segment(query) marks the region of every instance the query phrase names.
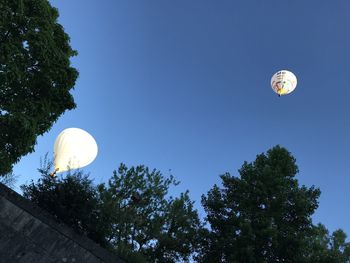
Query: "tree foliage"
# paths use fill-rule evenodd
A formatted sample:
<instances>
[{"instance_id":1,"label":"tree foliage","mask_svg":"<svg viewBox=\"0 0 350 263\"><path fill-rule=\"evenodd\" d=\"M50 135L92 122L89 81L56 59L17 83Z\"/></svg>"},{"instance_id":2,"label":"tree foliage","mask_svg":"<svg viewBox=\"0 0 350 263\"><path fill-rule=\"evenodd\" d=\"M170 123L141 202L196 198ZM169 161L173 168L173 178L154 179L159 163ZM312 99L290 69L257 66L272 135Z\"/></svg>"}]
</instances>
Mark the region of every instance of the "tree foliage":
<instances>
[{"instance_id":1,"label":"tree foliage","mask_svg":"<svg viewBox=\"0 0 350 263\"><path fill-rule=\"evenodd\" d=\"M168 191L170 187L179 184L172 176L166 177L156 170L151 170L144 166L140 166L128 168L123 164L113 174L108 183L94 186L90 180L80 172L72 173L54 180L50 178L49 173L52 169L47 163L40 171L42 176L37 183L32 182L28 185L21 186L24 196L51 213L57 218L63 221L77 231L86 235L103 246L109 248L122 258L130 262L187 262L195 250L198 243L199 235L202 225L187 192L181 193L179 197L168 197Z\"/></svg>"},{"instance_id":2,"label":"tree foliage","mask_svg":"<svg viewBox=\"0 0 350 263\"><path fill-rule=\"evenodd\" d=\"M221 176L223 184L222 188L215 186L209 191L207 195L202 197L202 203L207 214L206 219L211 229L204 234L203 245L198 257L198 262L227 262L236 263L277 262L305 262L307 255L308 238L312 234L313 228L311 217L318 205L319 189L312 187L299 186L295 176L299 172L294 158L286 149L276 146L264 154L258 155L255 161L251 163L245 162L239 171L240 177L234 177L227 173Z\"/></svg>"},{"instance_id":3,"label":"tree foliage","mask_svg":"<svg viewBox=\"0 0 350 263\"><path fill-rule=\"evenodd\" d=\"M69 36L64 32L63 27L57 22L58 11L50 5L47 0L0 0L0 127L0 176L10 172L13 164L17 162L21 157L33 151L37 136L41 135L50 129L52 125L65 110L74 108L75 104L73 98L69 92L73 87L78 75L77 70L70 66L70 58L77 53L69 46Z\"/></svg>"},{"instance_id":4,"label":"tree foliage","mask_svg":"<svg viewBox=\"0 0 350 263\"><path fill-rule=\"evenodd\" d=\"M2 176L0 176L0 183L1 183L11 188L14 188L15 186L15 184L17 180L18 176L16 175L15 175L12 171Z\"/></svg>"},{"instance_id":5,"label":"tree foliage","mask_svg":"<svg viewBox=\"0 0 350 263\"><path fill-rule=\"evenodd\" d=\"M49 174L53 170L51 162L44 161L40 169L38 169L42 176L35 184L32 180L29 184L20 186L24 196L40 207L52 214L55 218L73 228L77 233L85 235L103 246L106 246L104 233L95 226L99 225L100 218L99 215L99 200L96 188L88 177L88 175L84 175L82 171L70 172L65 176L57 177L53 180Z\"/></svg>"},{"instance_id":6,"label":"tree foliage","mask_svg":"<svg viewBox=\"0 0 350 263\"><path fill-rule=\"evenodd\" d=\"M309 241L309 248L308 262L317 263L346 263L350 262L350 243L345 241L347 237L343 230L339 229L330 234L324 225L319 224L313 228L313 235L310 236Z\"/></svg>"},{"instance_id":7,"label":"tree foliage","mask_svg":"<svg viewBox=\"0 0 350 263\"><path fill-rule=\"evenodd\" d=\"M190 199L188 192L182 193L177 197L170 197L168 190L179 183L171 176L166 177L156 170L151 170L145 166L127 167L123 164L113 174L107 183L96 185L80 171L53 179L48 175L52 168L50 162L44 162L40 170L42 177L36 182L21 186L25 196L79 232L86 235L103 246L113 251L127 262L189 262L193 256L198 263L273 263L277 262L296 263L350 263L350 244L346 240L346 234L341 230L337 230L330 234L323 224L313 225L311 218L318 206L320 190L314 187L300 186L295 176L299 172L295 159L286 149L276 146L265 153L258 155L252 163L245 162L239 171L239 178L227 173L221 176L223 187L215 185L207 194L202 196L202 204L206 212L206 220L208 228L204 228Z\"/></svg>"},{"instance_id":8,"label":"tree foliage","mask_svg":"<svg viewBox=\"0 0 350 263\"><path fill-rule=\"evenodd\" d=\"M114 172L113 176L109 181L108 185L100 185L99 190L102 202L106 205L106 209L107 221L110 222L108 232L110 233L109 240L118 254L128 258L134 258L135 262L176 262L187 261L195 249L201 224L196 210L193 209L193 203L189 197L188 192L183 193L177 198L167 197L169 186L178 184L173 177L166 178L158 171L154 170L150 171L147 167L143 166L131 167L129 170L125 165L121 165L118 170Z\"/></svg>"}]
</instances>

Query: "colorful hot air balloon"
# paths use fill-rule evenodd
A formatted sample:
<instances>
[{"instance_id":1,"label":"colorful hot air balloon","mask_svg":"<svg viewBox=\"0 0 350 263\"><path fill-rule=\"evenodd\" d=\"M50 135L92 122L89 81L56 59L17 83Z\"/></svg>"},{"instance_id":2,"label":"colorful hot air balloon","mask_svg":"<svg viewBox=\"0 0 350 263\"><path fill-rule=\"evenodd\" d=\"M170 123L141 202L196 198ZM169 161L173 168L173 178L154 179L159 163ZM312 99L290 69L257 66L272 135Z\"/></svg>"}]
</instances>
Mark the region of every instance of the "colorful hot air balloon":
<instances>
[{"instance_id":1,"label":"colorful hot air balloon","mask_svg":"<svg viewBox=\"0 0 350 263\"><path fill-rule=\"evenodd\" d=\"M274 74L271 79L271 86L274 91L280 96L282 95L286 95L292 92L293 92L297 85L297 79L295 75L291 72L287 70L281 70Z\"/></svg>"},{"instance_id":2,"label":"colorful hot air balloon","mask_svg":"<svg viewBox=\"0 0 350 263\"><path fill-rule=\"evenodd\" d=\"M52 178L57 172L62 172L66 171L70 169L75 169L80 168L86 166L92 162L97 157L98 147L93 137L87 132L81 129L77 128L69 128L64 130L60 133L56 139L54 146L54 164L55 172L51 173Z\"/></svg>"}]
</instances>

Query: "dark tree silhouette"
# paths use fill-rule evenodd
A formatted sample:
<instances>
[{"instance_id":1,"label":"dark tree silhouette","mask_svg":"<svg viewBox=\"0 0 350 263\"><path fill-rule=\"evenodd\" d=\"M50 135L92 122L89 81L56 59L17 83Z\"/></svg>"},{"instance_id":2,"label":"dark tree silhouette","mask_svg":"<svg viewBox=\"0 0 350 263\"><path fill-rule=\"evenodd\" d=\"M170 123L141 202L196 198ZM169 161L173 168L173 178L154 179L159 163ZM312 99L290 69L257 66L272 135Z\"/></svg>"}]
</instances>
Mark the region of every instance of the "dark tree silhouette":
<instances>
[{"instance_id":1,"label":"dark tree silhouette","mask_svg":"<svg viewBox=\"0 0 350 263\"><path fill-rule=\"evenodd\" d=\"M201 200L207 214L206 218L211 228L204 235L202 249L198 257L198 262L228 262L232 263L275 262L305 262L308 254L307 248L308 238L312 235L313 227L311 217L318 205L318 198L321 190L311 187L299 186L295 176L299 172L294 158L286 149L276 146L268 151L267 154L261 154L257 156L255 161L251 163L245 162L239 171L240 177L236 177L226 174L221 176L223 184L222 188L215 185Z\"/></svg>"},{"instance_id":2,"label":"dark tree silhouette","mask_svg":"<svg viewBox=\"0 0 350 263\"><path fill-rule=\"evenodd\" d=\"M46 164L40 171L42 175L38 182L21 186L24 196L52 214L80 233L85 234L90 238L113 251L120 257L125 259L129 262L187 262L196 250L202 225L187 191L176 198L167 195L170 186L178 184L172 176L166 177L156 170L150 170L144 166L140 166L128 168L123 164L115 171L107 184L93 185L91 181L79 171L63 177L59 176L54 180L48 175L52 169L51 164Z\"/></svg>"},{"instance_id":3,"label":"dark tree silhouette","mask_svg":"<svg viewBox=\"0 0 350 263\"><path fill-rule=\"evenodd\" d=\"M97 190L90 179L80 170L73 172L69 171L65 176L59 176L53 179L49 176L53 168L51 162L45 161L39 170L41 177L35 184L32 180L28 185L22 185L23 196L30 200L37 205L52 214L58 220L63 222L74 229L77 233L85 235L101 245L107 248L107 242L105 242L105 233L98 227L105 222L100 222L100 204Z\"/></svg>"},{"instance_id":4,"label":"dark tree silhouette","mask_svg":"<svg viewBox=\"0 0 350 263\"><path fill-rule=\"evenodd\" d=\"M318 263L346 263L350 262L350 243L345 241L347 237L343 230L339 229L330 234L324 225L319 224L313 228L313 235L310 236L308 249L307 262Z\"/></svg>"},{"instance_id":5,"label":"dark tree silhouette","mask_svg":"<svg viewBox=\"0 0 350 263\"><path fill-rule=\"evenodd\" d=\"M40 171L42 176L37 183L32 182L21 187L25 196L76 230L113 251L128 262L188 262L194 254L197 262L214 263L220 262L241 263L273 263L277 262L296 263L350 263L350 245L346 240L346 234L341 230L336 230L331 235L323 225L313 225L311 217L317 208L320 190L314 187L299 186L296 176L298 170L294 157L284 148L277 146L265 153L258 155L255 161L251 163L245 162L239 171L240 177L235 177L228 174L221 175L223 187L215 186L202 198L202 203L207 214L206 218L209 228L205 229L200 221L187 192L181 194L175 198L168 196L168 191L172 185L178 184L172 176L166 177L156 170L150 170L144 166L127 168L123 163L113 174L108 183L94 186L88 176L79 171L53 179L48 175L52 169L50 163L45 162Z\"/></svg>"}]
</instances>

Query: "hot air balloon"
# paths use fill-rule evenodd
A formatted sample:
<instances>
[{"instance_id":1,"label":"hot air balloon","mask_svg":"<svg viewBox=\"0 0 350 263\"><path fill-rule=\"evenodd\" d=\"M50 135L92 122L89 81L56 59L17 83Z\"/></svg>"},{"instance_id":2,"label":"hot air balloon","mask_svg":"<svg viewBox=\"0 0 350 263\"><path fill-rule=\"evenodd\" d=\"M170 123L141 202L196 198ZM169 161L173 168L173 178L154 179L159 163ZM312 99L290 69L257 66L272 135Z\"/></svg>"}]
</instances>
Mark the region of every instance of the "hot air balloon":
<instances>
[{"instance_id":1,"label":"hot air balloon","mask_svg":"<svg viewBox=\"0 0 350 263\"><path fill-rule=\"evenodd\" d=\"M75 169L83 167L93 162L97 155L98 149L95 139L87 132L81 129L77 128L69 128L64 130L60 133L56 139L54 146L54 165L55 171L51 175L53 178L57 172L62 172L66 171L70 169Z\"/></svg>"},{"instance_id":2,"label":"hot air balloon","mask_svg":"<svg viewBox=\"0 0 350 263\"><path fill-rule=\"evenodd\" d=\"M291 72L287 70L281 70L274 74L271 79L271 86L274 91L280 96L282 95L286 95L292 92L293 92L297 85L297 79L295 75Z\"/></svg>"}]
</instances>

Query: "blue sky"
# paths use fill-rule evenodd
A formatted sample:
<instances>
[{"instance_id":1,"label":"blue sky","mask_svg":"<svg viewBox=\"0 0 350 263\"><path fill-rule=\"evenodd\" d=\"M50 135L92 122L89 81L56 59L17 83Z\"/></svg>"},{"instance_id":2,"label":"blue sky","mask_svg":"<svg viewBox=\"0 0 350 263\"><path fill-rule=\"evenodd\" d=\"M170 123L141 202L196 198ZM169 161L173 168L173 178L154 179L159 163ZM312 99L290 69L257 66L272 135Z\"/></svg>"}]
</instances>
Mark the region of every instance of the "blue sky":
<instances>
[{"instance_id":1,"label":"blue sky","mask_svg":"<svg viewBox=\"0 0 350 263\"><path fill-rule=\"evenodd\" d=\"M52 155L54 140L63 128L78 127L86 130L94 136L99 146L99 154L96 160L85 169L97 183L106 181L121 162L131 165L143 164L161 170L166 176L170 171L181 183L172 193L177 194L188 189L200 212L204 216L199 197L216 183L220 183L219 175L227 171L235 175L244 161L253 161L256 155L278 144L284 146L296 157L300 172L297 177L303 185L321 187L320 206L314 217L315 222L322 222L331 230L342 228L350 235L348 220L350 213L349 204L350 122L349 86L350 66L350 2L346 0L321 1L317 0L253 0L221 1L185 0L170 1L158 0L141 1L111 0L101 1L83 0L65 1L51 0L52 4L60 10L60 21L71 38L71 44L80 54L71 61L81 73L73 92L78 108L65 113L47 134L39 138L35 152L23 158L15 167L14 172L20 176L16 186L40 176L36 170L46 152ZM270 88L270 77L279 69L290 69L298 78L298 88L290 95L278 98Z\"/></svg>"}]
</instances>

